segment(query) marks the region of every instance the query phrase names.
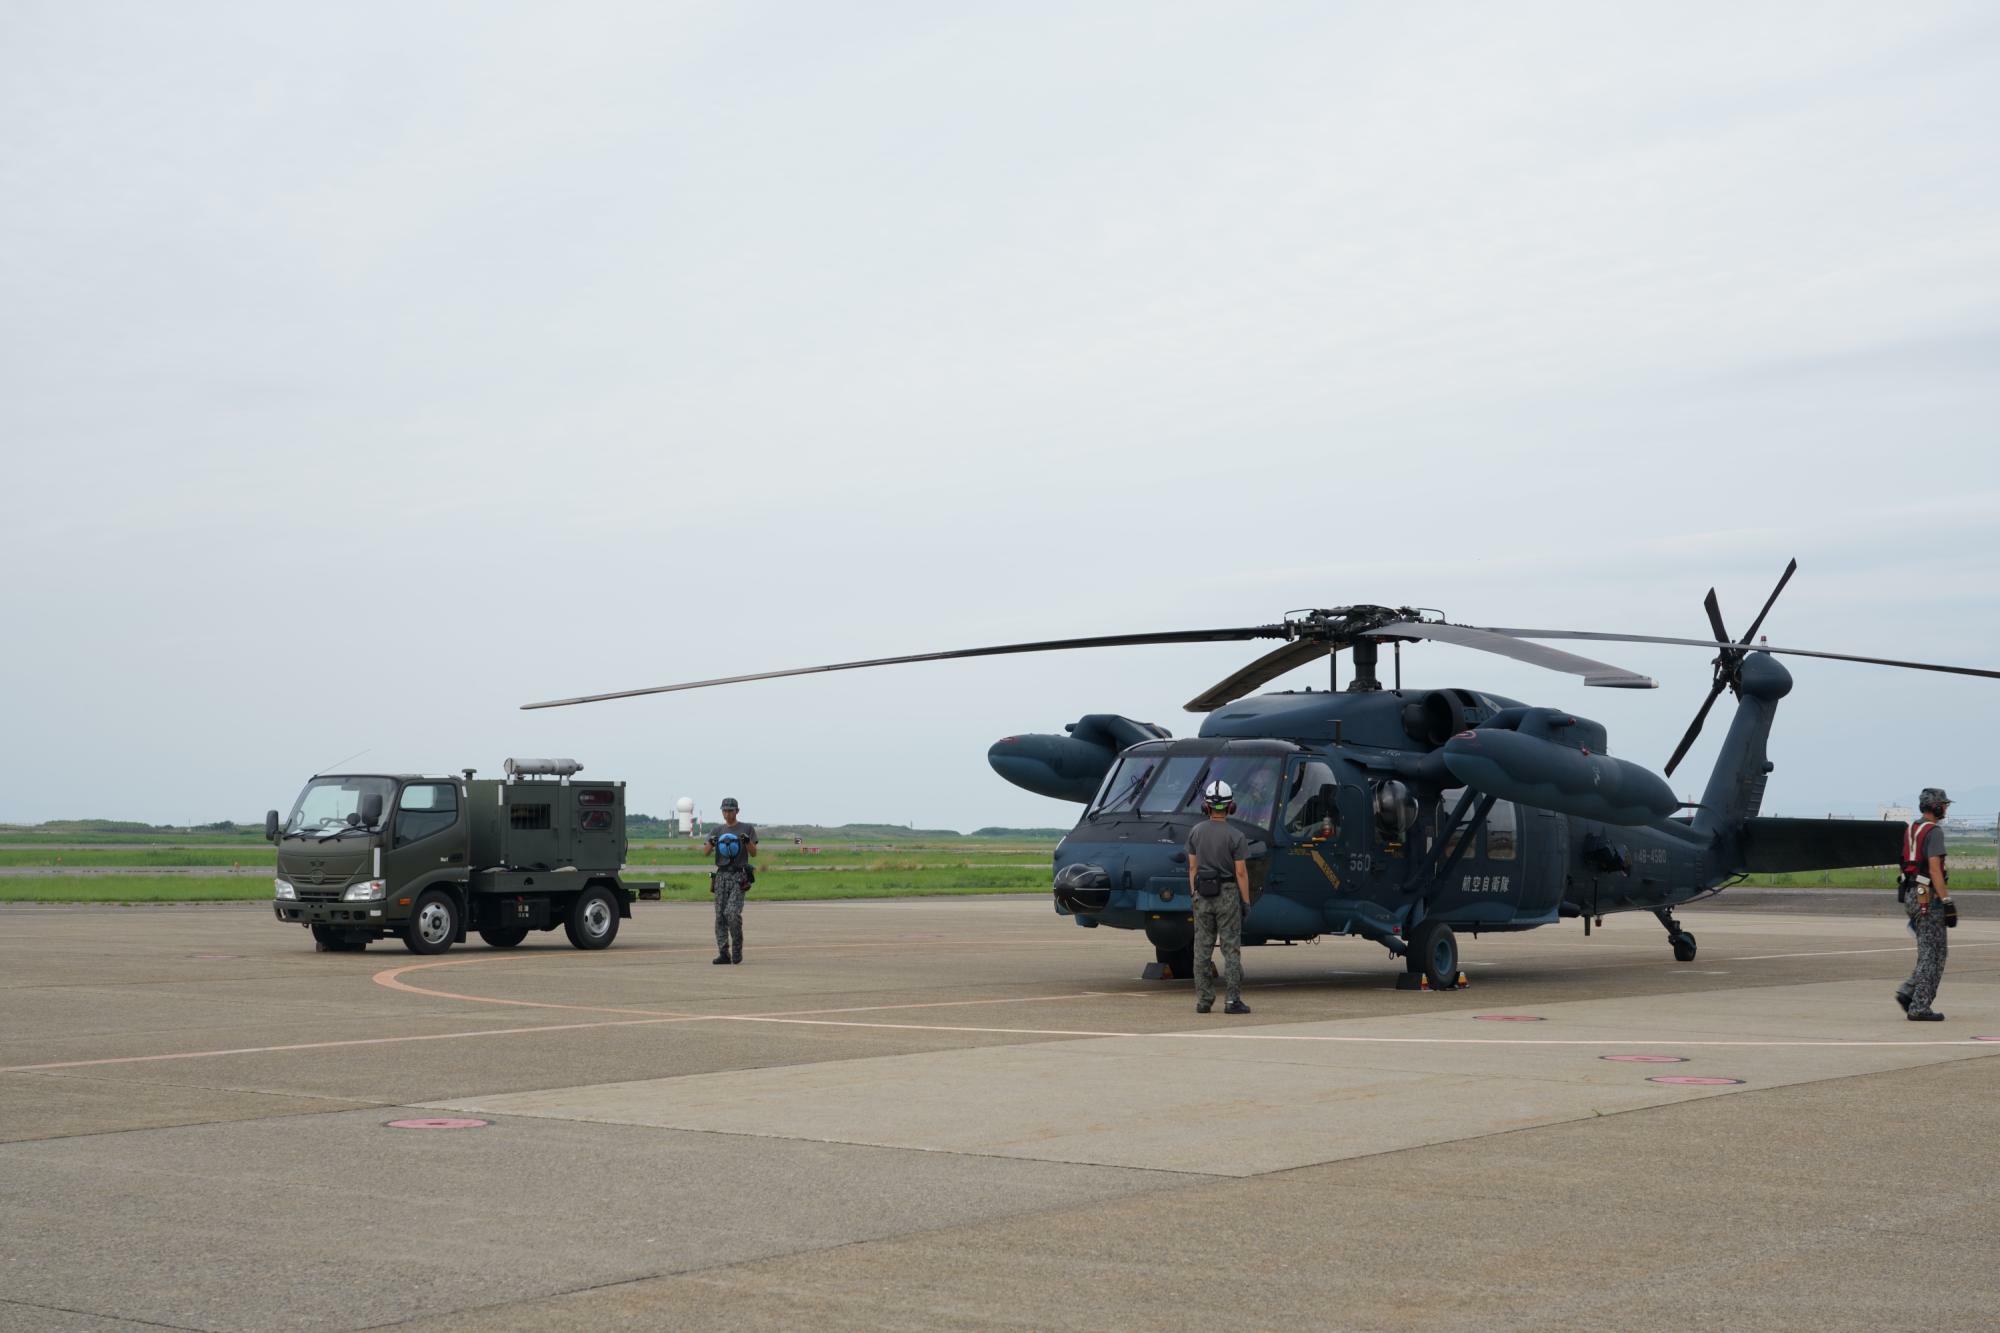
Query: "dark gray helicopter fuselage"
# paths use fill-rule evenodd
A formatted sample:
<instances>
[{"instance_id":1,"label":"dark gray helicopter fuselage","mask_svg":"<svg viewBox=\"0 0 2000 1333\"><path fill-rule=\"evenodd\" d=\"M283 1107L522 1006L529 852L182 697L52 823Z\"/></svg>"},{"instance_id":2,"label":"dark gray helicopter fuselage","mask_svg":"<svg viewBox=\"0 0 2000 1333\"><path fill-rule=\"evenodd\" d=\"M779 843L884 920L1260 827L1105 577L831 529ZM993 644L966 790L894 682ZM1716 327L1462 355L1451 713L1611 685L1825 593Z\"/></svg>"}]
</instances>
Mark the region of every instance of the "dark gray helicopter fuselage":
<instances>
[{"instance_id":1,"label":"dark gray helicopter fuselage","mask_svg":"<svg viewBox=\"0 0 2000 1333\"><path fill-rule=\"evenodd\" d=\"M1711 891L1748 869L1744 832L1756 819L1769 766L1764 748L1776 702L1791 688L1791 676L1774 658L1754 654L1746 661L1742 701L1703 801L1692 815L1593 820L1584 812L1611 809L1590 765L1635 769L1604 756L1604 728L1576 717L1469 690L1272 693L1238 700L1209 715L1196 739L1145 739L1121 750L1088 808L1054 854L1056 909L1084 926L1143 930L1164 956L1192 939L1185 844L1204 782L1217 775L1231 780L1241 808L1233 820L1251 842L1253 904L1243 926L1246 944L1304 940L1327 934L1357 934L1402 952L1402 941L1427 920L1477 932L1528 930L1567 918L1669 908ZM1503 799L1452 774L1500 732L1535 733L1525 762L1513 760L1509 793L1546 791L1546 803ZM1018 782L1002 761L1025 743L1067 739L1026 737L994 746L994 767Z\"/></svg>"}]
</instances>

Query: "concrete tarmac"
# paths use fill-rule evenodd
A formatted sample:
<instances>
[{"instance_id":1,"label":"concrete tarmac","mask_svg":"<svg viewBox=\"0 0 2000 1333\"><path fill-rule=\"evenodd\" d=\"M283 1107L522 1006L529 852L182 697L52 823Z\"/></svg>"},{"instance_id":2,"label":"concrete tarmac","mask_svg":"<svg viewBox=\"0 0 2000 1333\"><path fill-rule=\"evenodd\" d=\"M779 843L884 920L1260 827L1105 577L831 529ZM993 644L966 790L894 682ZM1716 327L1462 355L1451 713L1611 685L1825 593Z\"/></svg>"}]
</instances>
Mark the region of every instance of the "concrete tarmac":
<instances>
[{"instance_id":1,"label":"concrete tarmac","mask_svg":"<svg viewBox=\"0 0 2000 1333\"><path fill-rule=\"evenodd\" d=\"M750 904L746 965L716 968L704 905L643 903L610 951L585 955L547 934L512 952L471 945L428 960L379 943L363 955L320 954L263 906L0 909L0 1329L1131 1328L1987 1328L1999 1307L2000 923L1971 911L1953 935L1940 1024L1908 1024L1889 998L1914 956L1899 921L1790 900L1724 900L1682 912L1701 953L1678 965L1649 916L1461 941L1471 987L1443 994L1400 992L1384 951L1352 940L1245 951L1250 1017L1195 1016L1187 984L1139 982L1144 939L1056 919L1042 898Z\"/></svg>"}]
</instances>

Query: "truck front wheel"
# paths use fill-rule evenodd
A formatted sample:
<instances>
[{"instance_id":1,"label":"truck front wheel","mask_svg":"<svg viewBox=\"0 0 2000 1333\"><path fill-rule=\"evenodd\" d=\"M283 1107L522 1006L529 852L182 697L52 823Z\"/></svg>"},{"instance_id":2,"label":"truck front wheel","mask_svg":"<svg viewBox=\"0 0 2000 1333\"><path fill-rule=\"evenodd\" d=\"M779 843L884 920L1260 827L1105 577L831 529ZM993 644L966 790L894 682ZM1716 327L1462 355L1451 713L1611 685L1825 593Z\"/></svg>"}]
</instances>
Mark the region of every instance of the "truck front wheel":
<instances>
[{"instance_id":1,"label":"truck front wheel","mask_svg":"<svg viewBox=\"0 0 2000 1333\"><path fill-rule=\"evenodd\" d=\"M457 904L450 894L437 890L430 890L421 895L403 929L403 939L410 952L426 955L442 954L451 947L459 932L459 914Z\"/></svg>"},{"instance_id":2,"label":"truck front wheel","mask_svg":"<svg viewBox=\"0 0 2000 1333\"><path fill-rule=\"evenodd\" d=\"M566 933L572 944L579 949L596 950L608 947L616 937L620 922L618 901L611 891L600 885L587 888L573 902L565 924Z\"/></svg>"}]
</instances>

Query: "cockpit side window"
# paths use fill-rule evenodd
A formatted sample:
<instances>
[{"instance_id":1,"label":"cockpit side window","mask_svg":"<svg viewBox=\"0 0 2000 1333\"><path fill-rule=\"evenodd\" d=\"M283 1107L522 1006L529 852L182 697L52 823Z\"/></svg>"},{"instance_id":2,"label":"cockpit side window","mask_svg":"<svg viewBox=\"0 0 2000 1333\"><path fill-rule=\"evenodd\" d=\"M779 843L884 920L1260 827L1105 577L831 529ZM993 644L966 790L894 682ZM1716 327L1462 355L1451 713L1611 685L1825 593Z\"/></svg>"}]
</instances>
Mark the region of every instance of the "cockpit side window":
<instances>
[{"instance_id":1,"label":"cockpit side window","mask_svg":"<svg viewBox=\"0 0 2000 1333\"><path fill-rule=\"evenodd\" d=\"M1287 785L1284 818L1285 831L1295 839L1337 835L1340 822L1337 800L1338 780L1329 765L1316 761L1304 761L1293 768Z\"/></svg>"}]
</instances>

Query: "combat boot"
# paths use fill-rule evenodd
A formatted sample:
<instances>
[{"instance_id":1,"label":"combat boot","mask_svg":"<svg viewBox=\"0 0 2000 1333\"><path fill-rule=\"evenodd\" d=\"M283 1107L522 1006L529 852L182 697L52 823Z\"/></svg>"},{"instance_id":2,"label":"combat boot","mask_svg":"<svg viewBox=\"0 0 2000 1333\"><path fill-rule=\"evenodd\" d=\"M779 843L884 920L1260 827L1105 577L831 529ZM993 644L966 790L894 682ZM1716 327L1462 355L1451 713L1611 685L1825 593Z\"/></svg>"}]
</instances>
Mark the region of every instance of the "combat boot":
<instances>
[{"instance_id":1,"label":"combat boot","mask_svg":"<svg viewBox=\"0 0 2000 1333\"><path fill-rule=\"evenodd\" d=\"M1911 1010L1908 1014L1909 1021L1944 1021L1945 1016L1941 1013L1933 1010Z\"/></svg>"},{"instance_id":2,"label":"combat boot","mask_svg":"<svg viewBox=\"0 0 2000 1333\"><path fill-rule=\"evenodd\" d=\"M728 965L731 961L730 957L725 953L719 953L717 957L711 960L712 965Z\"/></svg>"},{"instance_id":3,"label":"combat boot","mask_svg":"<svg viewBox=\"0 0 2000 1333\"><path fill-rule=\"evenodd\" d=\"M1908 992L1899 989L1894 994L1894 998L1899 1007L1907 1013L1910 1009L1912 1001L1912 995Z\"/></svg>"},{"instance_id":4,"label":"combat boot","mask_svg":"<svg viewBox=\"0 0 2000 1333\"><path fill-rule=\"evenodd\" d=\"M1239 999L1232 999L1225 1005L1224 1013L1235 1015L1248 1015L1253 1011Z\"/></svg>"},{"instance_id":5,"label":"combat boot","mask_svg":"<svg viewBox=\"0 0 2000 1333\"><path fill-rule=\"evenodd\" d=\"M1198 1014L1205 1014L1211 1012L1213 1002L1210 1000L1198 1000L1197 1004L1195 1008Z\"/></svg>"}]
</instances>

